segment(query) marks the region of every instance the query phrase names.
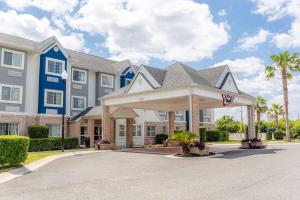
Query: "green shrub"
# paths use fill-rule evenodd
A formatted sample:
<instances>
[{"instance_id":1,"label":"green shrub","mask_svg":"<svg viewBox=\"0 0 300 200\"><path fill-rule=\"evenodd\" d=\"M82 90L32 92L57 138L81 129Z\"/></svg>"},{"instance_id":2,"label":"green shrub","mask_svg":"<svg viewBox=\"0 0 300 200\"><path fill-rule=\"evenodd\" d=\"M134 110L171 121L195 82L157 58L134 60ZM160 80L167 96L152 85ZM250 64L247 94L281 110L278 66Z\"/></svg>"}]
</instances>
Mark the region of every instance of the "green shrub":
<instances>
[{"instance_id":1,"label":"green shrub","mask_svg":"<svg viewBox=\"0 0 300 200\"><path fill-rule=\"evenodd\" d=\"M29 143L29 139L28 137L20 136L0 136L0 165L8 165L15 166L20 164L26 160L27 159Z\"/></svg>"},{"instance_id":2,"label":"green shrub","mask_svg":"<svg viewBox=\"0 0 300 200\"><path fill-rule=\"evenodd\" d=\"M274 136L275 140L283 140L285 136L285 132L281 130L278 130L274 132Z\"/></svg>"},{"instance_id":3,"label":"green shrub","mask_svg":"<svg viewBox=\"0 0 300 200\"><path fill-rule=\"evenodd\" d=\"M33 125L28 127L28 134L30 138L48 138L49 134L49 130L48 126L38 125Z\"/></svg>"},{"instance_id":4,"label":"green shrub","mask_svg":"<svg viewBox=\"0 0 300 200\"><path fill-rule=\"evenodd\" d=\"M300 126L296 126L291 129L292 136L293 138L297 138L300 137Z\"/></svg>"},{"instance_id":5,"label":"green shrub","mask_svg":"<svg viewBox=\"0 0 300 200\"><path fill-rule=\"evenodd\" d=\"M267 140L272 140L272 132L274 131L268 131L267 134Z\"/></svg>"},{"instance_id":6,"label":"green shrub","mask_svg":"<svg viewBox=\"0 0 300 200\"><path fill-rule=\"evenodd\" d=\"M235 133L239 131L240 127L240 123L239 122L234 120L232 116L226 115L223 116L219 119L216 121L216 129L229 132L231 133Z\"/></svg>"},{"instance_id":7,"label":"green shrub","mask_svg":"<svg viewBox=\"0 0 300 200\"><path fill-rule=\"evenodd\" d=\"M163 144L164 141L168 139L168 135L166 134L157 134L155 137L155 143L158 144Z\"/></svg>"},{"instance_id":8,"label":"green shrub","mask_svg":"<svg viewBox=\"0 0 300 200\"><path fill-rule=\"evenodd\" d=\"M60 150L61 148L61 138L59 137L52 137L50 138L31 139L30 138L29 146L29 150L30 152L35 151L45 151L56 150ZM77 137L70 137L64 139L64 148L67 149L73 149L78 147L79 143L79 141Z\"/></svg>"},{"instance_id":9,"label":"green shrub","mask_svg":"<svg viewBox=\"0 0 300 200\"><path fill-rule=\"evenodd\" d=\"M208 130L207 132L206 130L206 135L207 141L211 141L209 142L216 141L228 141L229 139L229 132L225 131L215 130Z\"/></svg>"},{"instance_id":10,"label":"green shrub","mask_svg":"<svg viewBox=\"0 0 300 200\"><path fill-rule=\"evenodd\" d=\"M200 138L200 141L204 142L205 140L206 142L206 128L201 126L199 128L199 132L200 136L199 134Z\"/></svg>"}]
</instances>

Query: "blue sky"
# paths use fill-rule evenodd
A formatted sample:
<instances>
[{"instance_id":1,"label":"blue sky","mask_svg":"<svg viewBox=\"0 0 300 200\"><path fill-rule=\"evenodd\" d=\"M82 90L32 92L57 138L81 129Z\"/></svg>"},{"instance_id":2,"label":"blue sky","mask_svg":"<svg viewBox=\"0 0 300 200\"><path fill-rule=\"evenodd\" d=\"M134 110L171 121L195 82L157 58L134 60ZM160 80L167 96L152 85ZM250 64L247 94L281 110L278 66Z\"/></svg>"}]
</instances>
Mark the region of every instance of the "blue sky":
<instances>
[{"instance_id":1,"label":"blue sky","mask_svg":"<svg viewBox=\"0 0 300 200\"><path fill-rule=\"evenodd\" d=\"M0 0L0 19L1 23L0 32L16 35L40 41L52 35L56 36L65 47L76 50L91 53L102 57L120 60L129 58L135 64L147 64L163 68L177 60L197 69L225 64L229 65L237 81L239 89L253 95L259 95L267 98L269 104L282 102L281 83L279 78L269 81L264 78L264 66L272 64L269 55L288 50L292 52L300 52L300 0L207 0L203 1L197 0L137 0L87 0L83 1L75 0ZM300 76L297 72L294 79L290 81L290 116L295 119L300 111L298 104L300 96ZM226 112L233 115L238 119L239 115L238 109L217 110L216 116L220 116Z\"/></svg>"}]
</instances>

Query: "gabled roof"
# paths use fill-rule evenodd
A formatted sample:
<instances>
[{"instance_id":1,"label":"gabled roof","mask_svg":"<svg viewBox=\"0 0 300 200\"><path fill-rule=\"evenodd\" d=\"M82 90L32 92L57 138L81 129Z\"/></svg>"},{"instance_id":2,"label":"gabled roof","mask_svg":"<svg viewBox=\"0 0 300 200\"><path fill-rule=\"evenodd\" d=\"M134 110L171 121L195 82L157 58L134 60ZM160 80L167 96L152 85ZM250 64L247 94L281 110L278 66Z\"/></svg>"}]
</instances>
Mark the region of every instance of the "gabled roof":
<instances>
[{"instance_id":1,"label":"gabled roof","mask_svg":"<svg viewBox=\"0 0 300 200\"><path fill-rule=\"evenodd\" d=\"M144 65L142 65L152 76L160 85L162 85L166 74L166 70L161 69L157 68Z\"/></svg>"},{"instance_id":2,"label":"gabled roof","mask_svg":"<svg viewBox=\"0 0 300 200\"><path fill-rule=\"evenodd\" d=\"M208 81L210 82L210 84L215 86L218 87L217 85L219 81L223 74L223 73L228 67L227 65L224 65L220 66L206 69L198 70L197 72L200 76L204 78Z\"/></svg>"},{"instance_id":3,"label":"gabled roof","mask_svg":"<svg viewBox=\"0 0 300 200\"><path fill-rule=\"evenodd\" d=\"M37 47L39 43L32 40L27 39L19 37L6 34L2 33L0 33L0 44L1 46L5 46L13 48L18 48L18 49L30 51L37 52Z\"/></svg>"},{"instance_id":4,"label":"gabled roof","mask_svg":"<svg viewBox=\"0 0 300 200\"><path fill-rule=\"evenodd\" d=\"M89 54L82 53L77 51L67 49L66 51L69 56L71 65L75 67L78 67L92 70L99 71L106 73L113 74L117 74L120 72L119 71L116 66L111 65L117 62L115 61L114 61L96 56Z\"/></svg>"}]
</instances>

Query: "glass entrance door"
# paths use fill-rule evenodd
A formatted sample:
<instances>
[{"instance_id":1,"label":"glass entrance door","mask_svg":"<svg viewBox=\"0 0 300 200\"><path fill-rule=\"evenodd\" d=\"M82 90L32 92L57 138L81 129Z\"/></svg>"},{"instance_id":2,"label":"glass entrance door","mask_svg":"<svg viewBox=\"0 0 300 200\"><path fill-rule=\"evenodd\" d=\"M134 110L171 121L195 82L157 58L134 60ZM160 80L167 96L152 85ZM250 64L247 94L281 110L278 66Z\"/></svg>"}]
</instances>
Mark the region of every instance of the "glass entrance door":
<instances>
[{"instance_id":1,"label":"glass entrance door","mask_svg":"<svg viewBox=\"0 0 300 200\"><path fill-rule=\"evenodd\" d=\"M81 127L80 136L80 147L85 147L85 136L89 133L87 131L87 127Z\"/></svg>"},{"instance_id":2,"label":"glass entrance door","mask_svg":"<svg viewBox=\"0 0 300 200\"><path fill-rule=\"evenodd\" d=\"M102 128L100 127L95 127L94 136L94 141L99 141L97 140L101 141L102 139Z\"/></svg>"}]
</instances>

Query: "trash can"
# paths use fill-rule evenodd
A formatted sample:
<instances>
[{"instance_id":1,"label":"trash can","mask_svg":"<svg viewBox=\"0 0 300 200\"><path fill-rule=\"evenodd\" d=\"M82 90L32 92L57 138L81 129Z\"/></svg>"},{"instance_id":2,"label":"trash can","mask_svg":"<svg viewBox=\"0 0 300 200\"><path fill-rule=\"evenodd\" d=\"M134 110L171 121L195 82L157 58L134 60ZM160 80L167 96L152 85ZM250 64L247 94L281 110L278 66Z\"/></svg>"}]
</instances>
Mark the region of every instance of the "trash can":
<instances>
[{"instance_id":1,"label":"trash can","mask_svg":"<svg viewBox=\"0 0 300 200\"><path fill-rule=\"evenodd\" d=\"M90 138L89 137L85 137L84 141L85 145L86 148L90 148Z\"/></svg>"}]
</instances>

